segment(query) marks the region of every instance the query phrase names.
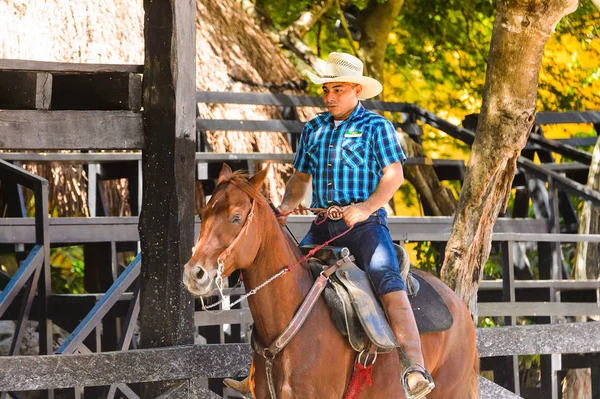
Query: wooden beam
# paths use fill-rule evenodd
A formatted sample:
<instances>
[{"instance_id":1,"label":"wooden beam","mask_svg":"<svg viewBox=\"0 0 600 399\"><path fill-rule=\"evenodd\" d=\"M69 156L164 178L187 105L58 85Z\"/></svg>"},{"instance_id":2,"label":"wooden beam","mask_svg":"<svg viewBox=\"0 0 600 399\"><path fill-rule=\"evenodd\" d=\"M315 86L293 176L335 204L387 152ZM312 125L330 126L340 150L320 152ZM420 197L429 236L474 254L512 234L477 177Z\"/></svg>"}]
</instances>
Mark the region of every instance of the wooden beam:
<instances>
[{"instance_id":1,"label":"wooden beam","mask_svg":"<svg viewBox=\"0 0 600 399\"><path fill-rule=\"evenodd\" d=\"M529 137L528 141L536 144L541 146L545 149L562 155L587 165L591 165L592 154L585 151L583 151L571 146L545 138L545 137L535 133L531 133Z\"/></svg>"},{"instance_id":2,"label":"wooden beam","mask_svg":"<svg viewBox=\"0 0 600 399\"><path fill-rule=\"evenodd\" d=\"M595 303L539 302L484 302L478 304L478 315L482 317L485 316L495 317L502 316L512 316L516 317L525 316L593 316L600 315L600 306Z\"/></svg>"},{"instance_id":3,"label":"wooden beam","mask_svg":"<svg viewBox=\"0 0 600 399\"><path fill-rule=\"evenodd\" d=\"M571 112L537 112L534 124L536 125L549 124L573 124L582 123L586 124L591 123L600 123L600 111L573 111Z\"/></svg>"},{"instance_id":4,"label":"wooden beam","mask_svg":"<svg viewBox=\"0 0 600 399\"><path fill-rule=\"evenodd\" d=\"M142 122L141 114L129 111L49 111L27 110L0 110L0 149L52 150L107 149L127 149L134 150L141 149L143 145Z\"/></svg>"},{"instance_id":5,"label":"wooden beam","mask_svg":"<svg viewBox=\"0 0 600 399\"><path fill-rule=\"evenodd\" d=\"M551 178L560 188L562 190L571 194L579 197L584 200L589 201L596 206L600 206L600 192L589 188L568 178L550 170L547 170L528 159L521 156L518 159L518 166L528 172L540 179L547 181Z\"/></svg>"},{"instance_id":6,"label":"wooden beam","mask_svg":"<svg viewBox=\"0 0 600 399\"><path fill-rule=\"evenodd\" d=\"M480 357L541 354L548 355L558 353L579 353L600 352L600 322L590 322L588 323L571 323L547 325L534 325L505 327L477 328L478 349Z\"/></svg>"},{"instance_id":7,"label":"wooden beam","mask_svg":"<svg viewBox=\"0 0 600 399\"><path fill-rule=\"evenodd\" d=\"M251 352L250 344L227 344L225 345L195 345L114 352L75 355L24 356L0 357L0 370L11 370L11 373L0 373L0 391L12 391L35 390L53 388L67 388L77 386L101 386L122 383L148 382L201 377L216 378L230 377L239 370L248 369ZM35 378L31 377L35 369Z\"/></svg>"},{"instance_id":8,"label":"wooden beam","mask_svg":"<svg viewBox=\"0 0 600 399\"><path fill-rule=\"evenodd\" d=\"M481 376L478 377L479 383L479 398L484 399L517 399L521 397L512 392L489 380Z\"/></svg>"},{"instance_id":9,"label":"wooden beam","mask_svg":"<svg viewBox=\"0 0 600 399\"><path fill-rule=\"evenodd\" d=\"M144 66L131 64L99 64L77 63L70 63L52 62L25 60L11 59L0 59L0 70L28 71L45 72L120 72L143 73Z\"/></svg>"},{"instance_id":10,"label":"wooden beam","mask_svg":"<svg viewBox=\"0 0 600 399\"><path fill-rule=\"evenodd\" d=\"M176 0L162 1L144 0L144 25L145 59L143 86L144 146L142 153L143 185L143 203L139 227L142 251L141 296L141 347L148 348L188 344L192 344L194 340L192 295L184 288L182 280L183 267L189 258L194 241L194 203L196 132L195 126L196 114L195 88L196 84L196 2L187 0ZM142 385L141 397L158 397L179 384L173 381L163 381L155 383Z\"/></svg>"}]
</instances>

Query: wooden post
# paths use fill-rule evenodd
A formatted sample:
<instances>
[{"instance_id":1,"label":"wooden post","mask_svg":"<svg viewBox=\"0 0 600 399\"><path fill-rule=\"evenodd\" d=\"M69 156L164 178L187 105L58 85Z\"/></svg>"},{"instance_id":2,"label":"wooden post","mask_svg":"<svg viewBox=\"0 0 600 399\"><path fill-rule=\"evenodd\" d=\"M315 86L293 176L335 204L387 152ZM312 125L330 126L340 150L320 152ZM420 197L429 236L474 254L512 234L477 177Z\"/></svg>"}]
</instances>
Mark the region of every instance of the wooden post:
<instances>
[{"instance_id":1,"label":"wooden post","mask_svg":"<svg viewBox=\"0 0 600 399\"><path fill-rule=\"evenodd\" d=\"M143 87L143 99L144 145L142 153L143 171L143 203L139 227L142 251L141 292L141 344L143 348L172 346L193 343L193 304L191 295L184 288L182 281L183 266L190 256L194 238L195 121L195 34L196 2L191 0L176 0L160 1L144 0L145 18L144 22L145 56ZM189 381L164 381L143 384L141 398L160 398L188 397L181 393L189 388Z\"/></svg>"}]
</instances>

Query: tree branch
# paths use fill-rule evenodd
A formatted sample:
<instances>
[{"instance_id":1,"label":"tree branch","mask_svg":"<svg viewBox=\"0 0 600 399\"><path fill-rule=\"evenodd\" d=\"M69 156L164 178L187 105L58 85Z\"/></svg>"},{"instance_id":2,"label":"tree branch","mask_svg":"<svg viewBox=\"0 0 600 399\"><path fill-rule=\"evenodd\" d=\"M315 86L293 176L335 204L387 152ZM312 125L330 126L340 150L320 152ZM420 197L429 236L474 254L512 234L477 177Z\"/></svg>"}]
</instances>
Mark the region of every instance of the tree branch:
<instances>
[{"instance_id":1,"label":"tree branch","mask_svg":"<svg viewBox=\"0 0 600 399\"><path fill-rule=\"evenodd\" d=\"M353 53L353 55L360 59L359 53L353 40L352 37L351 33L348 27L347 21L344 15L343 9L341 7L339 0L335 0L339 15L341 23L352 49Z\"/></svg>"},{"instance_id":2,"label":"tree branch","mask_svg":"<svg viewBox=\"0 0 600 399\"><path fill-rule=\"evenodd\" d=\"M293 31L298 38L303 38L306 33L314 26L331 6L333 4L333 0L324 0L314 7L309 11L304 12L299 18L288 27L284 32L289 31Z\"/></svg>"}]
</instances>

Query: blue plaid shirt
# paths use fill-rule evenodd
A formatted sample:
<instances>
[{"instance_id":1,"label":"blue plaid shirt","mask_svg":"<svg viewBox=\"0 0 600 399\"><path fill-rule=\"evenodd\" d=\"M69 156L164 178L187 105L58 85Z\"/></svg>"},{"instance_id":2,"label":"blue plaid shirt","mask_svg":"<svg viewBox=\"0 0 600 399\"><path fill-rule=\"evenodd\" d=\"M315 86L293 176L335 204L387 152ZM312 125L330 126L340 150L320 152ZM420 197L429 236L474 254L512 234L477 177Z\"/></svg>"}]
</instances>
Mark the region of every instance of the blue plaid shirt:
<instances>
[{"instance_id":1,"label":"blue plaid shirt","mask_svg":"<svg viewBox=\"0 0 600 399\"><path fill-rule=\"evenodd\" d=\"M346 205L367 200L374 192L382 176L384 167L400 161L403 165L406 158L399 143L394 127L387 119L364 108L360 103L349 117L335 128L333 116L328 112L321 113L306 124L303 129L293 166L300 172L312 175L312 207L326 208L333 205Z\"/></svg>"}]
</instances>

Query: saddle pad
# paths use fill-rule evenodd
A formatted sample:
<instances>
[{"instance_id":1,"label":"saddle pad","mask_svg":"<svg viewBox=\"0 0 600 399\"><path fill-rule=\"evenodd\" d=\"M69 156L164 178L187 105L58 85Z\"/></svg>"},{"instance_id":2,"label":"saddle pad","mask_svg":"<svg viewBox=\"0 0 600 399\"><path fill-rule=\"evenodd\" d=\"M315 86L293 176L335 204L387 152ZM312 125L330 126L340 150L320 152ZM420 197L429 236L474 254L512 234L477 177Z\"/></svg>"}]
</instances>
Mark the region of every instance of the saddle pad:
<instances>
[{"instance_id":1,"label":"saddle pad","mask_svg":"<svg viewBox=\"0 0 600 399\"><path fill-rule=\"evenodd\" d=\"M417 295L409 298L420 334L445 331L451 327L453 323L453 318L449 310L443 300L435 289L421 276L415 273L410 274L417 280L420 285Z\"/></svg>"},{"instance_id":2,"label":"saddle pad","mask_svg":"<svg viewBox=\"0 0 600 399\"><path fill-rule=\"evenodd\" d=\"M364 271L360 270L353 262L346 262L335 273L337 277L347 290L350 295L351 300L361 324L370 340L379 348L391 350L396 347L396 342L383 310L381 306L377 300L372 288L370 280Z\"/></svg>"}]
</instances>

